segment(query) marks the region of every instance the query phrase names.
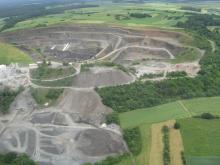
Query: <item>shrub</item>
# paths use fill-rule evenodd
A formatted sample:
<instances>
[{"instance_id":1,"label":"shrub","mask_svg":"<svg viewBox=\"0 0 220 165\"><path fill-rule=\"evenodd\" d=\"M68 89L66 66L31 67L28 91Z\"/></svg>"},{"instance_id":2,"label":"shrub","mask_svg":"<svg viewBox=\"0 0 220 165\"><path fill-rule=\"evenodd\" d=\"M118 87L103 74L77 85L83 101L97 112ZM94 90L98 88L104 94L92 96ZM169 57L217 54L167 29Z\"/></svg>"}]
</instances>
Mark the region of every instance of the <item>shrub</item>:
<instances>
[{"instance_id":1,"label":"shrub","mask_svg":"<svg viewBox=\"0 0 220 165\"><path fill-rule=\"evenodd\" d=\"M124 133L123 136L128 146L131 153L136 156L141 152L142 146L141 134L139 129L140 128L136 127L132 129L127 129L122 132Z\"/></svg>"},{"instance_id":2,"label":"shrub","mask_svg":"<svg viewBox=\"0 0 220 165\"><path fill-rule=\"evenodd\" d=\"M174 129L180 129L180 123L176 122L174 125Z\"/></svg>"},{"instance_id":3,"label":"shrub","mask_svg":"<svg viewBox=\"0 0 220 165\"><path fill-rule=\"evenodd\" d=\"M184 153L184 151L181 151L181 157L183 165L186 165L186 161Z\"/></svg>"},{"instance_id":4,"label":"shrub","mask_svg":"<svg viewBox=\"0 0 220 165\"><path fill-rule=\"evenodd\" d=\"M3 165L1 164L16 165L36 165L36 163L32 160L25 154L18 154L14 152L10 152L5 154L0 155L0 164Z\"/></svg>"},{"instance_id":5,"label":"shrub","mask_svg":"<svg viewBox=\"0 0 220 165\"><path fill-rule=\"evenodd\" d=\"M4 162L10 164L8 163L12 163L17 157L17 153L13 152L8 152L10 153L5 154L4 158Z\"/></svg>"},{"instance_id":6,"label":"shrub","mask_svg":"<svg viewBox=\"0 0 220 165\"><path fill-rule=\"evenodd\" d=\"M207 120L215 119L217 117L210 113L203 113L201 116L202 119L209 119Z\"/></svg>"},{"instance_id":7,"label":"shrub","mask_svg":"<svg viewBox=\"0 0 220 165\"><path fill-rule=\"evenodd\" d=\"M19 156L18 156L16 160L15 161L16 165L36 165L36 163L27 156L28 155L23 154Z\"/></svg>"},{"instance_id":8,"label":"shrub","mask_svg":"<svg viewBox=\"0 0 220 165\"><path fill-rule=\"evenodd\" d=\"M130 13L129 15L131 16L129 17L140 18L153 17L149 14L145 13Z\"/></svg>"},{"instance_id":9,"label":"shrub","mask_svg":"<svg viewBox=\"0 0 220 165\"><path fill-rule=\"evenodd\" d=\"M106 123L109 124L114 123L120 125L120 122L119 117L117 112L114 112L106 116Z\"/></svg>"},{"instance_id":10,"label":"shrub","mask_svg":"<svg viewBox=\"0 0 220 165\"><path fill-rule=\"evenodd\" d=\"M178 77L183 77L187 76L187 73L184 71L174 71L176 72L171 72L167 73L167 77L170 78L172 78L175 77L173 78Z\"/></svg>"},{"instance_id":11,"label":"shrub","mask_svg":"<svg viewBox=\"0 0 220 165\"><path fill-rule=\"evenodd\" d=\"M128 158L130 156L127 154L123 154L125 155L121 155L113 157L110 156L103 160L99 162L92 164L94 163L86 163L83 165L113 165L117 164L123 160L124 159Z\"/></svg>"},{"instance_id":12,"label":"shrub","mask_svg":"<svg viewBox=\"0 0 220 165\"><path fill-rule=\"evenodd\" d=\"M169 130L168 126L164 126L162 129L163 135L163 141L164 145L163 152L163 159L164 165L170 165L170 154L169 139Z\"/></svg>"},{"instance_id":13,"label":"shrub","mask_svg":"<svg viewBox=\"0 0 220 165\"><path fill-rule=\"evenodd\" d=\"M5 88L2 90L0 90L0 113L4 114L8 113L9 108L11 104L19 93L24 89L20 88L19 89L15 91L8 89L10 88Z\"/></svg>"}]
</instances>

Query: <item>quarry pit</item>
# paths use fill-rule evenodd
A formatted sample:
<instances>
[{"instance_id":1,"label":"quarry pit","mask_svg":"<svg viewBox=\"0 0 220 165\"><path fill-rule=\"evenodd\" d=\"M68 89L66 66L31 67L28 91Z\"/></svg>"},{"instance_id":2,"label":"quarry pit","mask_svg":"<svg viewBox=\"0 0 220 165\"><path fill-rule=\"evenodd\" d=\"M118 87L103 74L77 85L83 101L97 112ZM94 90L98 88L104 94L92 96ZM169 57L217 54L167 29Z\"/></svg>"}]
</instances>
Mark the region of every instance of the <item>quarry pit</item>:
<instances>
[{"instance_id":1,"label":"quarry pit","mask_svg":"<svg viewBox=\"0 0 220 165\"><path fill-rule=\"evenodd\" d=\"M177 71L185 71L190 76L195 76L200 69L199 62L199 58L194 61L175 64L171 62L192 47L183 44L182 41L187 35L179 32L174 32L157 29L131 29L111 26L91 25L62 25L50 27L12 32L7 32L0 35L0 41L10 43L21 49L29 54L35 62L45 59L60 63L65 62L79 64L76 72L73 76L73 83L69 86L52 86L34 84L29 75L25 74L30 86L34 88L47 88L64 89L63 93L58 100L56 104L50 107L40 108L32 97L28 87L15 99L10 108L11 113L0 118L0 152L4 152L13 151L21 153L26 153L41 165L81 165L88 162L97 162L109 156L128 152L128 149L123 139L119 126L115 125L105 125L105 116L113 111L110 108L105 106L94 88L99 87L114 86L132 83L144 74L154 74L163 73L161 79L165 78L166 72ZM88 70L80 71L80 65L93 64ZM95 64L109 62L116 65L107 66ZM203 54L202 50L195 48L200 58Z\"/></svg>"}]
</instances>

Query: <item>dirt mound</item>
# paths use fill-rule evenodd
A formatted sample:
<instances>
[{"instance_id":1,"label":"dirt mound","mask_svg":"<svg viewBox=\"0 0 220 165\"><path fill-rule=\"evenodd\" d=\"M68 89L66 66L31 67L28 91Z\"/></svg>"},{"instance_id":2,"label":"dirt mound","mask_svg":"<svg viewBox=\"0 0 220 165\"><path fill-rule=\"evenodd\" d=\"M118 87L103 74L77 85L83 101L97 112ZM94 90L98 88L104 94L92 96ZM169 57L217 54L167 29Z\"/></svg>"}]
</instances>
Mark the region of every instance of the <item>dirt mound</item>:
<instances>
[{"instance_id":1,"label":"dirt mound","mask_svg":"<svg viewBox=\"0 0 220 165\"><path fill-rule=\"evenodd\" d=\"M114 86L119 85L126 84L133 81L133 79L131 76L124 72L120 70L107 67L93 67L88 71L86 71L82 72L74 78L73 82L73 86L76 87L84 88L89 87L93 87L110 86Z\"/></svg>"},{"instance_id":2,"label":"dirt mound","mask_svg":"<svg viewBox=\"0 0 220 165\"><path fill-rule=\"evenodd\" d=\"M142 60L151 60L155 59L159 60L164 59L170 59L174 58L172 53L171 53L167 50L163 48L147 47L140 47L138 46L134 47L127 47L126 49L122 50L115 55L111 60L119 64L132 64L133 61Z\"/></svg>"},{"instance_id":3,"label":"dirt mound","mask_svg":"<svg viewBox=\"0 0 220 165\"><path fill-rule=\"evenodd\" d=\"M89 123L93 125L97 125L101 124L104 120L105 115L111 112L111 109L103 105L99 96L95 91L91 90L82 90L84 91L78 90L65 90L63 95L57 107L66 113L69 113L73 121L78 122L80 122Z\"/></svg>"},{"instance_id":4,"label":"dirt mound","mask_svg":"<svg viewBox=\"0 0 220 165\"><path fill-rule=\"evenodd\" d=\"M98 156L114 154L121 154L125 152L126 150L125 144L123 142L122 137L117 136L117 135L112 132L109 131L109 132L101 130L102 129L90 129L83 131L78 134L76 140L78 140L77 148L83 152L85 154L89 156Z\"/></svg>"}]
</instances>

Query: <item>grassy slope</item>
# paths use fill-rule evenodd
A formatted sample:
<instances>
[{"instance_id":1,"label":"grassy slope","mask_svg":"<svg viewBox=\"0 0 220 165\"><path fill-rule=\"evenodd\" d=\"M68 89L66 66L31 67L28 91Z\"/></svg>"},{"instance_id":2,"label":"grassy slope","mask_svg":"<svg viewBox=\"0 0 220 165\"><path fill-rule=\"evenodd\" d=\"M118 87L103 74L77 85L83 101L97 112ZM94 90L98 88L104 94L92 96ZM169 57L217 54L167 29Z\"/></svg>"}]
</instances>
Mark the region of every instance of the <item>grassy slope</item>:
<instances>
[{"instance_id":1,"label":"grassy slope","mask_svg":"<svg viewBox=\"0 0 220 165\"><path fill-rule=\"evenodd\" d=\"M45 103L48 103L48 106L53 105L61 94L62 94L63 90L61 89L48 89L38 88L34 89L36 88L31 88L31 93L34 98L38 104L38 105L43 106L44 106Z\"/></svg>"},{"instance_id":2,"label":"grassy slope","mask_svg":"<svg viewBox=\"0 0 220 165\"><path fill-rule=\"evenodd\" d=\"M174 103L170 103L150 108L136 110L128 112L122 113L119 116L121 122L122 128L128 128L138 126L141 130L142 137L143 141L142 151L139 156L138 155L135 159L137 163L138 161L138 165L144 165L148 164L148 160L150 147L149 143L150 141L150 124L160 122L173 119L178 119L185 118L189 117L189 113L186 111L184 111L183 107L178 103L180 102L172 102ZM215 114L220 114L220 97L212 97L208 98L200 98L182 101L182 102L189 111L194 115L203 113L204 112L211 112ZM191 157L190 161L196 161L199 159L196 157ZM126 164L121 163L117 165L124 165ZM206 159L206 161L211 161L208 159ZM215 159L219 160L218 158Z\"/></svg>"},{"instance_id":3,"label":"grassy slope","mask_svg":"<svg viewBox=\"0 0 220 165\"><path fill-rule=\"evenodd\" d=\"M121 25L128 26L146 26L169 27L173 27L178 21L182 21L187 20L183 12L178 10L180 6L179 5L171 4L160 3L160 4L156 3L136 4L135 5L131 4L121 4L103 3L100 7L92 8L77 9L68 11L62 14L49 15L43 17L35 18L18 23L15 27L9 30L14 30L18 29L35 27L40 24L50 25L64 23L91 23L100 24L104 23ZM128 16L128 12L144 12L148 13L152 15L152 17L146 18L134 18L119 20L115 20L115 15L119 14L124 16ZM89 12L92 14L84 14Z\"/></svg>"},{"instance_id":4,"label":"grassy slope","mask_svg":"<svg viewBox=\"0 0 220 165\"><path fill-rule=\"evenodd\" d=\"M188 116L188 113L183 110L183 109L178 102L172 102L174 103L170 103L158 106L151 108L141 109L127 112L119 114L122 128L134 127L145 123L155 123L164 121L172 119L184 118Z\"/></svg>"},{"instance_id":5,"label":"grassy slope","mask_svg":"<svg viewBox=\"0 0 220 165\"><path fill-rule=\"evenodd\" d=\"M11 45L3 43L0 43L0 64L8 64L13 63L28 64L32 62L31 57L30 57L26 54L20 50L16 48Z\"/></svg>"},{"instance_id":6,"label":"grassy slope","mask_svg":"<svg viewBox=\"0 0 220 165\"><path fill-rule=\"evenodd\" d=\"M211 97L209 98L200 98L188 100L183 101L184 105L192 112L190 113L197 115L195 114L200 114L204 112L210 112L217 115L220 115L220 97Z\"/></svg>"},{"instance_id":7,"label":"grassy slope","mask_svg":"<svg viewBox=\"0 0 220 165\"><path fill-rule=\"evenodd\" d=\"M201 58L201 56L200 52L196 49L191 48L191 50L189 47L188 49L180 54L174 59L171 60L172 63L176 63L189 62L199 60L197 59Z\"/></svg>"},{"instance_id":8,"label":"grassy slope","mask_svg":"<svg viewBox=\"0 0 220 165\"><path fill-rule=\"evenodd\" d=\"M47 79L53 79L65 77L71 75L75 73L76 71L73 67L59 68L51 68L47 66L40 66L39 68L35 69L34 68L31 72L32 78L37 79L42 79L40 80Z\"/></svg>"}]
</instances>

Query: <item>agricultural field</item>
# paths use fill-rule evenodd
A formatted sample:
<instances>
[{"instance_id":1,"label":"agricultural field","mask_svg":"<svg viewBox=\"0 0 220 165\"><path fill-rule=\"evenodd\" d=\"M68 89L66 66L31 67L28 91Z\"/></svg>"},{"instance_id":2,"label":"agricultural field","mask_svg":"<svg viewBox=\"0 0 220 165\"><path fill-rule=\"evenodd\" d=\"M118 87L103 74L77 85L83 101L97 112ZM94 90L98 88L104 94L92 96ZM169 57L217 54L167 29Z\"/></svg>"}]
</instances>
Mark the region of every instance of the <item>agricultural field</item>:
<instances>
[{"instance_id":1,"label":"agricultural field","mask_svg":"<svg viewBox=\"0 0 220 165\"><path fill-rule=\"evenodd\" d=\"M220 158L220 145L219 141L220 135L220 127L219 129L220 120L218 119L209 120L193 118L189 118L191 119L184 119L178 120L181 126L181 132L183 140L185 153L187 161L187 164L192 165L198 165L196 164L204 165L208 164L209 165L215 165L219 164Z\"/></svg>"},{"instance_id":2,"label":"agricultural field","mask_svg":"<svg viewBox=\"0 0 220 165\"><path fill-rule=\"evenodd\" d=\"M164 28L174 28L174 27L178 21L185 21L187 18L187 14L185 14L183 10L180 9L182 5L178 4L152 3L140 4L116 4L108 2L103 2L103 4L98 7L77 9L72 10L68 10L61 14L47 15L42 17L29 19L18 23L14 27L8 30L14 30L26 28L37 27L43 27L56 24L69 24L73 23L84 24L111 24L125 26L141 27L146 26L150 26ZM141 18L131 16L131 13L144 13L148 16Z\"/></svg>"},{"instance_id":3,"label":"agricultural field","mask_svg":"<svg viewBox=\"0 0 220 165\"><path fill-rule=\"evenodd\" d=\"M0 64L8 64L12 63L27 64L32 63L32 60L30 56L20 50L9 44L4 43L0 43Z\"/></svg>"},{"instance_id":4,"label":"agricultural field","mask_svg":"<svg viewBox=\"0 0 220 165\"><path fill-rule=\"evenodd\" d=\"M179 101L166 104L150 108L136 110L128 112L120 113L119 117L122 128L130 128L138 126L140 128L143 142L142 151L138 156L134 158L137 162L140 162L140 165L148 164L149 160L150 151L151 133L150 129L152 124L166 121L175 119L181 123L181 127L183 127L181 130L184 146L185 150L186 148L187 161L191 162L190 165L196 165L203 160L207 158L204 162L209 162L216 159L216 163L220 159L215 156L218 156L218 152L216 152L217 155L210 154L209 152L215 153L215 150L210 146L215 145L217 151L220 150L220 146L212 143L212 140L216 141L217 144L219 140L215 140L219 136L208 136L212 132L205 132L207 131L211 131L215 132L219 124L220 120L214 120L209 123L209 121L198 119L191 119L191 116L199 115L205 112L209 112L216 115L220 114L219 105L220 107L220 97L212 97L208 98L201 98L186 100ZM191 137L199 137L203 136L204 138L194 144L192 143L197 140ZM207 146L211 151L205 151ZM201 155L204 157L196 157ZM192 132L195 132L194 136ZM186 140L183 138L187 137ZM204 124L206 126L203 128ZM203 135L196 136L200 134ZM210 138L215 138L213 139L208 139ZM209 130L209 126L211 129Z\"/></svg>"}]
</instances>

